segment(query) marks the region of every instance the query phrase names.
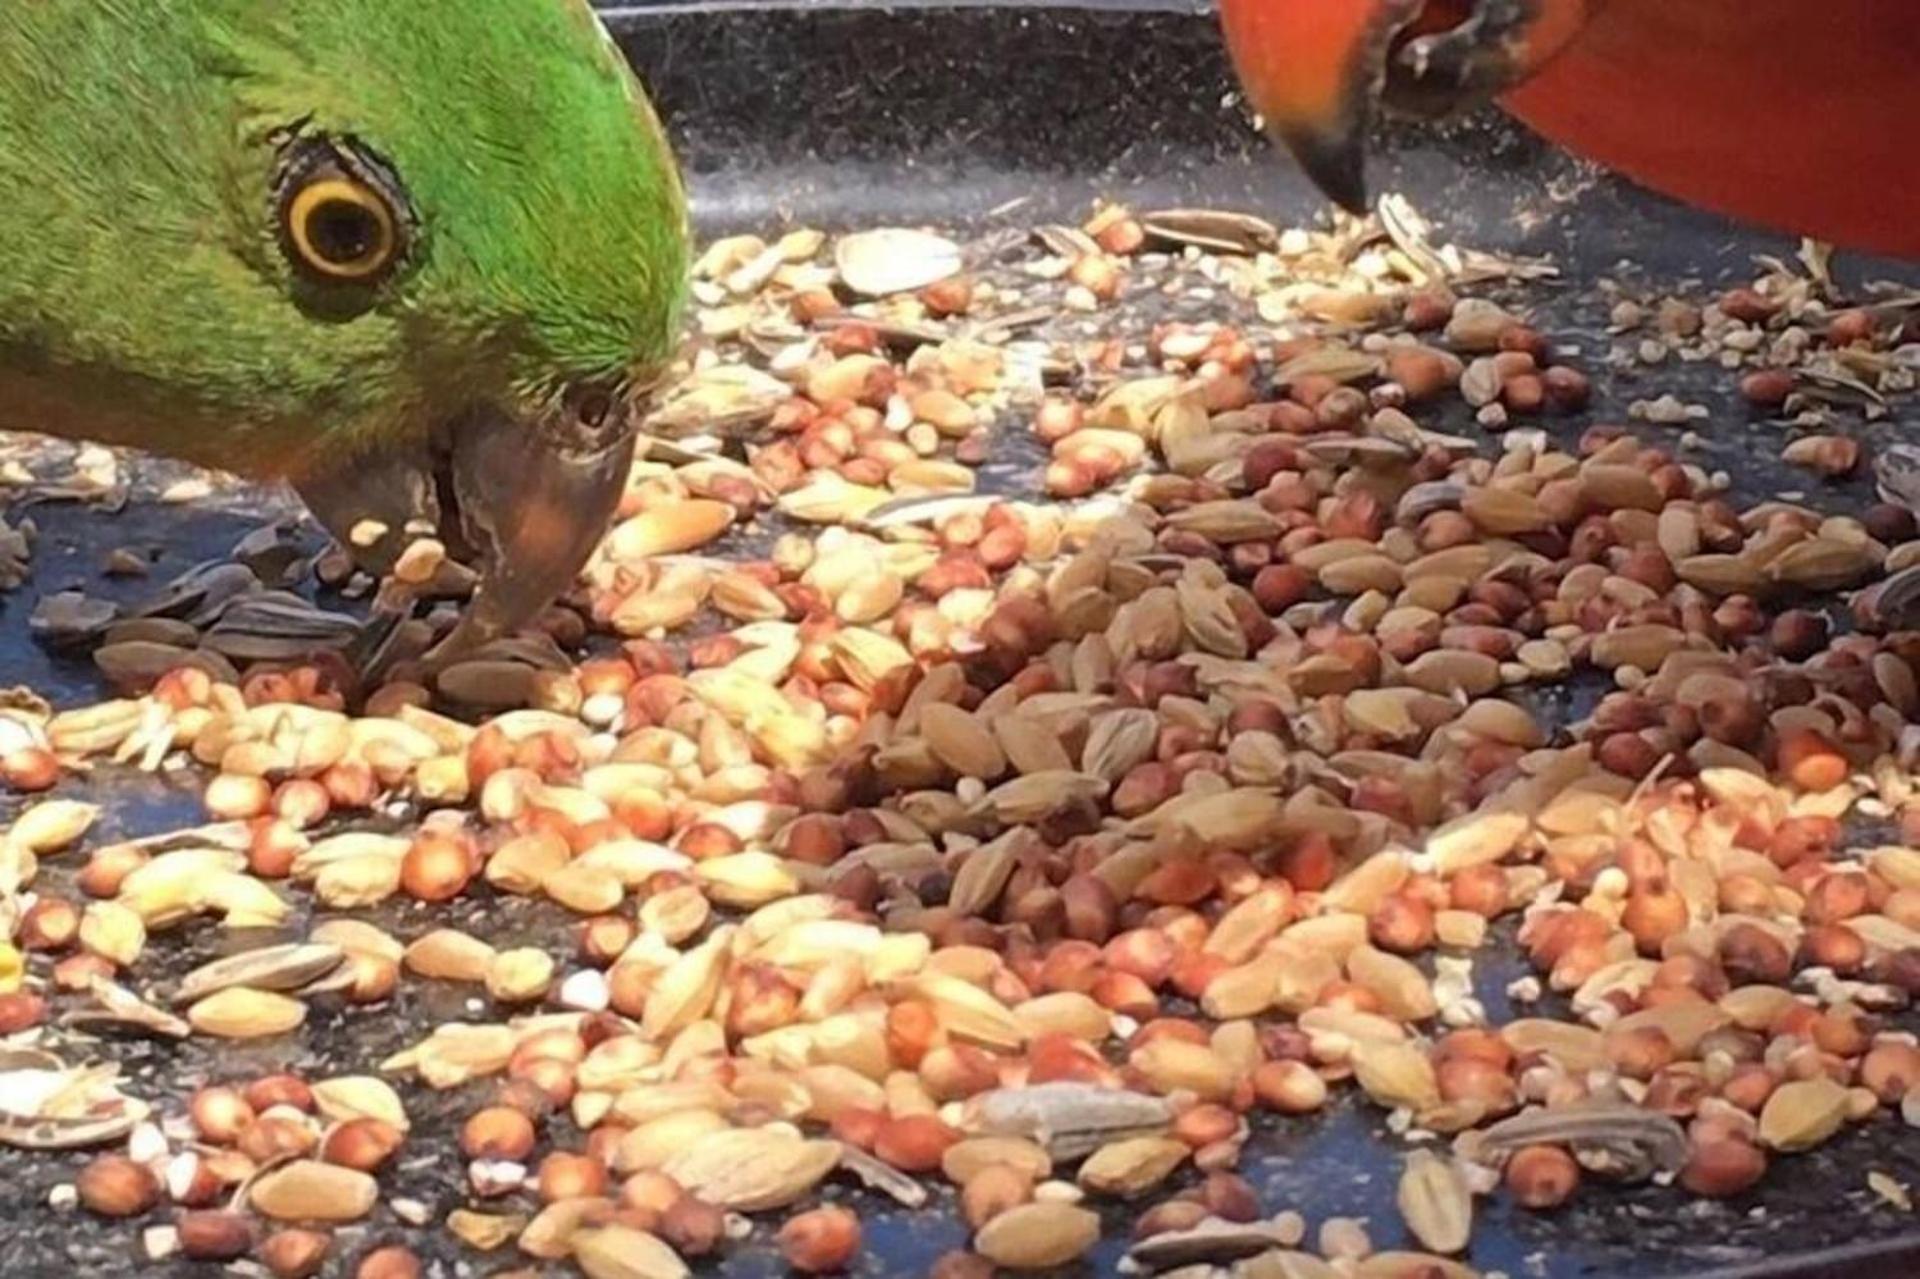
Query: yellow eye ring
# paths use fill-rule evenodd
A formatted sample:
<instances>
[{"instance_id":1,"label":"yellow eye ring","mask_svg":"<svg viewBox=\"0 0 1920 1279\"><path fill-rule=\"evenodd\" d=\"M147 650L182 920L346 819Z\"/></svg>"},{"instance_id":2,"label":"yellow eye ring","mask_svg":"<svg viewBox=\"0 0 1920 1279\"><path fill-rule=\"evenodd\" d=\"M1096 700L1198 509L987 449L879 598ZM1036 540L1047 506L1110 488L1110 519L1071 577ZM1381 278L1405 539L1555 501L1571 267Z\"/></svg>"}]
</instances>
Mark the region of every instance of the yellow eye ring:
<instances>
[{"instance_id":1,"label":"yellow eye ring","mask_svg":"<svg viewBox=\"0 0 1920 1279\"><path fill-rule=\"evenodd\" d=\"M296 193L286 207L286 230L289 242L302 265L327 278L347 282L367 282L388 270L399 254L400 242L393 210L377 191L362 183L339 175L317 178Z\"/></svg>"}]
</instances>

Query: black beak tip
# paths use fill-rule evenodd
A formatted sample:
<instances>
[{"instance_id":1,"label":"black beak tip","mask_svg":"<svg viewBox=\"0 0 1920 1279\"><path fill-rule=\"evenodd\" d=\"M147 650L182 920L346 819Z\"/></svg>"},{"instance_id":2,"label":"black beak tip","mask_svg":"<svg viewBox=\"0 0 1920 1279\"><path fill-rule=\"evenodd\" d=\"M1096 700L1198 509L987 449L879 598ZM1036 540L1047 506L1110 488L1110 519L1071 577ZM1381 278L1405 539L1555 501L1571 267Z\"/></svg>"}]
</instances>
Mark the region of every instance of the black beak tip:
<instances>
[{"instance_id":1,"label":"black beak tip","mask_svg":"<svg viewBox=\"0 0 1920 1279\"><path fill-rule=\"evenodd\" d=\"M1357 217L1364 217L1370 212L1371 202L1363 179L1359 179L1350 187L1345 189L1327 188L1327 195L1338 206L1347 212Z\"/></svg>"},{"instance_id":2,"label":"black beak tip","mask_svg":"<svg viewBox=\"0 0 1920 1279\"><path fill-rule=\"evenodd\" d=\"M1285 139L1301 167L1324 195L1344 210L1357 216L1365 215L1370 207L1365 172L1365 147L1356 133L1343 130L1334 134L1314 133L1297 133Z\"/></svg>"}]
</instances>

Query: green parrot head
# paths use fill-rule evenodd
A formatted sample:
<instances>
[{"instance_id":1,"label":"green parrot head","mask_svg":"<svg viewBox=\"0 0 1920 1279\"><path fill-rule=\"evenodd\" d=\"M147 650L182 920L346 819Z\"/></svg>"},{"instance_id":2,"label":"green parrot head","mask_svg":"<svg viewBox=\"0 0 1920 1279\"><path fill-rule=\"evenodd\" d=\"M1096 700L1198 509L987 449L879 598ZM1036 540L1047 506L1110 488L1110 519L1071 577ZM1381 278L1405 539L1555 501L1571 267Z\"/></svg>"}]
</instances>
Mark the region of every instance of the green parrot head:
<instances>
[{"instance_id":1,"label":"green parrot head","mask_svg":"<svg viewBox=\"0 0 1920 1279\"><path fill-rule=\"evenodd\" d=\"M616 505L632 456L637 402L675 349L688 265L685 195L660 127L634 76L584 0L311 0L153 0L139 5L47 0L0 34L0 73L41 101L0 106L0 177L41 191L40 233L15 243L0 222L0 267L19 265L12 291L0 284L0 360L33 346L25 397L58 432L150 447L246 474L286 478L366 568L380 572L427 529L478 561L484 581L460 633L468 641L501 634L570 583Z\"/></svg>"},{"instance_id":2,"label":"green parrot head","mask_svg":"<svg viewBox=\"0 0 1920 1279\"><path fill-rule=\"evenodd\" d=\"M407 523L431 527L482 561L487 579L466 621L473 639L504 630L565 586L593 546L619 495L633 451L632 405L674 346L687 265L685 204L669 151L639 85L583 0L516 0L512 3L246 5L277 15L240 24L223 57L242 104L242 180L265 184L267 226L254 226L253 255L284 306L305 322L320 397L361 384L292 475L315 512L377 569L404 544Z\"/></svg>"}]
</instances>

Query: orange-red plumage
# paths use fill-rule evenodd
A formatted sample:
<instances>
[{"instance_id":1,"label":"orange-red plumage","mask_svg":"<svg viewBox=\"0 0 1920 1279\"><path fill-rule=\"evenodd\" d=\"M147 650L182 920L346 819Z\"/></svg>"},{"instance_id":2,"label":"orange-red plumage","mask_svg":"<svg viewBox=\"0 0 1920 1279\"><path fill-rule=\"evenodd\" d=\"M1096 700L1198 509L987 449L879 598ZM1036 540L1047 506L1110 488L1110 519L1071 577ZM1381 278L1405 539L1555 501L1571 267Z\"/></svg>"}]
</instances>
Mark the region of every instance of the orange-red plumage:
<instances>
[{"instance_id":1,"label":"orange-red plumage","mask_svg":"<svg viewBox=\"0 0 1920 1279\"><path fill-rule=\"evenodd\" d=\"M1676 198L1782 231L1812 235L1849 247L1920 258L1920 151L1912 132L1920 113L1920 0L1543 0L1514 72L1523 78L1500 98L1512 113L1553 141ZM1403 38L1447 28L1464 10L1457 0L1222 0L1223 24L1250 99L1295 148L1331 148L1328 133L1367 101L1385 44L1368 45L1386 22Z\"/></svg>"},{"instance_id":2,"label":"orange-red plumage","mask_svg":"<svg viewBox=\"0 0 1920 1279\"><path fill-rule=\"evenodd\" d=\"M1297 113L1337 110L1354 70L1348 63L1378 19L1374 0L1326 0L1322 4L1295 0L1224 0L1221 17L1230 51L1257 109L1273 121Z\"/></svg>"},{"instance_id":3,"label":"orange-red plumage","mask_svg":"<svg viewBox=\"0 0 1920 1279\"><path fill-rule=\"evenodd\" d=\"M1677 198L1783 231L1812 235L1851 247L1920 258L1920 143L1913 132L1920 119L1920 4L1913 0L1610 0L1554 61L1502 100L1515 115L1554 141Z\"/></svg>"}]
</instances>

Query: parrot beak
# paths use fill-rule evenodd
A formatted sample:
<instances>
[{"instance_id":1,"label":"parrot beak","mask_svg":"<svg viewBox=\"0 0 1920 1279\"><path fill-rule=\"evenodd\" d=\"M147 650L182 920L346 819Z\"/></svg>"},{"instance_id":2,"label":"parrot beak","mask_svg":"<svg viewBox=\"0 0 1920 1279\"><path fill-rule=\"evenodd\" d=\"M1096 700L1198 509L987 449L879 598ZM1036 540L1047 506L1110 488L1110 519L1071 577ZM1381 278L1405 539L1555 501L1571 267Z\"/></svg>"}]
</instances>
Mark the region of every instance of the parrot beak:
<instances>
[{"instance_id":1,"label":"parrot beak","mask_svg":"<svg viewBox=\"0 0 1920 1279\"><path fill-rule=\"evenodd\" d=\"M1423 0L1222 0L1222 25L1231 58L1251 101L1269 129L1290 150L1311 179L1333 201L1351 212L1362 213L1368 205L1364 171L1366 133L1385 80L1386 61L1394 39L1419 13Z\"/></svg>"},{"instance_id":2,"label":"parrot beak","mask_svg":"<svg viewBox=\"0 0 1920 1279\"><path fill-rule=\"evenodd\" d=\"M570 587L604 533L624 489L635 451L636 421L624 403L612 411L619 419L587 430L562 406L534 420L486 405L469 409L427 441L359 454L351 462L295 478L295 486L308 507L367 573L386 578L407 546L420 537L439 537L453 557L477 569L480 583L456 629L427 659L437 665L511 633Z\"/></svg>"},{"instance_id":3,"label":"parrot beak","mask_svg":"<svg viewBox=\"0 0 1920 1279\"><path fill-rule=\"evenodd\" d=\"M1364 173L1367 133L1377 110L1429 119L1441 118L1495 97L1524 80L1577 34L1597 0L1222 0L1222 24L1231 56L1252 103L1324 194L1351 212L1364 213L1368 202Z\"/></svg>"}]
</instances>

